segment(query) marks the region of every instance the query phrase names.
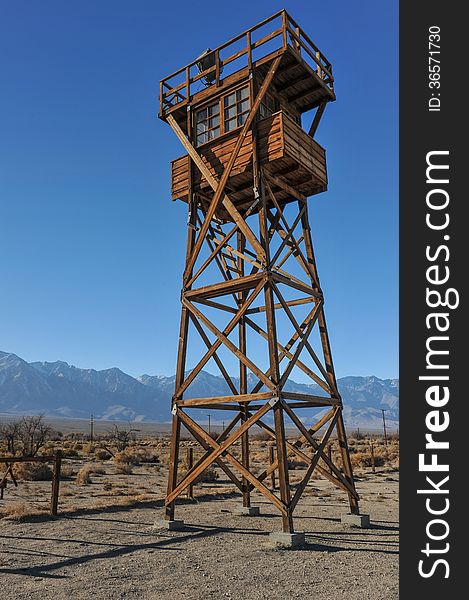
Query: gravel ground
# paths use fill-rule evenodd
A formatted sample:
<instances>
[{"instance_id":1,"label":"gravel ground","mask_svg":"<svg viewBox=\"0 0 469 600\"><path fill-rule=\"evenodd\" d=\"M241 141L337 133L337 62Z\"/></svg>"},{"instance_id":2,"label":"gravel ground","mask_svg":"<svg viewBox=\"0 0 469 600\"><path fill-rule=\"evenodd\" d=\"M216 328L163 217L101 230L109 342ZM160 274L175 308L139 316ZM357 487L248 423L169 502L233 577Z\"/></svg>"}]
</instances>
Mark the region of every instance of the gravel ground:
<instances>
[{"instance_id":1,"label":"gravel ground","mask_svg":"<svg viewBox=\"0 0 469 600\"><path fill-rule=\"evenodd\" d=\"M358 482L357 487L362 497L361 510L371 515L372 527L366 530L347 527L340 524L340 515L348 510L344 496L325 482L317 481L297 507L295 526L298 531L305 531L307 544L301 549L281 549L270 544L268 532L280 530L281 521L275 510L259 496L253 496L253 504L260 506L262 517L241 517L232 512L241 504L238 498L203 500L178 506L176 517L184 520L188 527L183 531L171 532L153 527L163 514L161 507L132 508L73 515L39 522L16 522L6 519L0 520L0 571L3 590L16 600L58 600L68 598L90 600L139 599L143 600L216 599L298 599L314 596L315 600L356 599L385 600L398 598L398 484L397 474L381 473Z\"/></svg>"}]
</instances>

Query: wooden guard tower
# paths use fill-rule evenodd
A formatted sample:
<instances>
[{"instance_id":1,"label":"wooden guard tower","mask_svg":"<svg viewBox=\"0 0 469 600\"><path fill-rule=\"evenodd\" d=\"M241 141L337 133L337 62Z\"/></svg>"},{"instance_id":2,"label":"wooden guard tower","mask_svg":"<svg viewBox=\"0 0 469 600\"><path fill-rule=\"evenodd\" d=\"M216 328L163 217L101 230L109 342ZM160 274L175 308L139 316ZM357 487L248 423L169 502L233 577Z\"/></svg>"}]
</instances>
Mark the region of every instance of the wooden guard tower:
<instances>
[{"instance_id":1,"label":"wooden guard tower","mask_svg":"<svg viewBox=\"0 0 469 600\"><path fill-rule=\"evenodd\" d=\"M331 63L285 11L281 11L212 51L208 49L195 61L160 81L160 118L169 124L188 153L171 162L172 198L188 203L188 241L181 299L182 307L175 388L172 404L172 432L169 477L166 504L166 519L173 523L176 498L208 467L215 463L240 490L245 508L250 507L251 493L255 487L281 512L284 532L293 532L293 511L314 472L326 478L347 494L352 514L358 514L358 498L354 482L324 312L324 298L318 277L309 222L307 197L327 190L325 150L313 139L327 103L335 100ZM225 396L198 398L191 394L191 384L209 362L218 369L227 385ZM258 472L250 464L250 433L253 427L262 429L273 441L276 451L273 462ZM203 456L180 478L178 468L181 424L185 426L203 448ZM215 438L199 424L209 410L219 410L227 426ZM306 475L294 488L289 481L289 457L306 462ZM294 390L288 380L296 370L307 376L315 393L301 393ZM340 448L340 459L334 462L325 450L334 431ZM186 371L187 347L199 349L205 349ZM279 495L267 485L271 473L278 472ZM313 110L309 131L302 129L302 114ZM286 438L285 426L298 432L294 442Z\"/></svg>"}]
</instances>

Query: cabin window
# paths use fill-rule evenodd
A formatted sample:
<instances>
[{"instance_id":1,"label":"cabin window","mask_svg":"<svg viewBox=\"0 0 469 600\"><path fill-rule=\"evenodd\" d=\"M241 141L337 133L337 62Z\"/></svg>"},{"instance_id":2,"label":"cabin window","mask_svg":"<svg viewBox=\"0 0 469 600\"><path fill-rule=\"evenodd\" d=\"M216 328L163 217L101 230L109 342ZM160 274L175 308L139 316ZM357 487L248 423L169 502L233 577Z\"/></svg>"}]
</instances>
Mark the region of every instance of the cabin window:
<instances>
[{"instance_id":1,"label":"cabin window","mask_svg":"<svg viewBox=\"0 0 469 600\"><path fill-rule=\"evenodd\" d=\"M243 125L247 118L250 107L248 86L246 86L228 95L223 97L224 109L224 131L227 132Z\"/></svg>"},{"instance_id":2,"label":"cabin window","mask_svg":"<svg viewBox=\"0 0 469 600\"><path fill-rule=\"evenodd\" d=\"M214 139L220 135L220 106L218 101L200 110L196 114L196 131L197 145L200 145Z\"/></svg>"},{"instance_id":3,"label":"cabin window","mask_svg":"<svg viewBox=\"0 0 469 600\"><path fill-rule=\"evenodd\" d=\"M250 109L249 90L248 85L222 97L218 100L195 113L196 127L196 140L198 146L208 142L220 136L220 134L231 131L243 125L247 118ZM219 119L223 113L223 120Z\"/></svg>"},{"instance_id":4,"label":"cabin window","mask_svg":"<svg viewBox=\"0 0 469 600\"><path fill-rule=\"evenodd\" d=\"M273 97L268 94L266 94L260 106L259 110L261 119L266 118L272 115L275 111L275 101Z\"/></svg>"}]
</instances>

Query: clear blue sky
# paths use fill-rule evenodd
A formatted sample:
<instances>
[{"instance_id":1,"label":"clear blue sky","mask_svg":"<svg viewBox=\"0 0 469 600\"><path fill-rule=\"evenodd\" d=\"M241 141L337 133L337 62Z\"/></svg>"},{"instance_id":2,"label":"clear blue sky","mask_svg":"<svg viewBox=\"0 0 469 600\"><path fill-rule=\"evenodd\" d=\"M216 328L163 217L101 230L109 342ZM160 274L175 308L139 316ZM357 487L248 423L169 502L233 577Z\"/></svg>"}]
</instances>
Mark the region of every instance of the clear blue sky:
<instances>
[{"instance_id":1,"label":"clear blue sky","mask_svg":"<svg viewBox=\"0 0 469 600\"><path fill-rule=\"evenodd\" d=\"M175 367L179 314L179 293L184 256L186 209L182 203L171 203L169 191L169 161L183 153L169 127L156 118L159 79L195 58L206 46L214 47L281 8L285 7L333 62L338 101L327 108L316 139L327 148L330 190L311 201L312 227L338 376L373 374L384 378L398 375L397 200L397 135L398 59L397 2L329 0L325 5L307 0L215 2L161 2L154 0L0 1L0 244L0 349L16 353L27 360L64 360L80 367L108 368L115 365L135 376L142 373L173 374Z\"/></svg>"}]
</instances>

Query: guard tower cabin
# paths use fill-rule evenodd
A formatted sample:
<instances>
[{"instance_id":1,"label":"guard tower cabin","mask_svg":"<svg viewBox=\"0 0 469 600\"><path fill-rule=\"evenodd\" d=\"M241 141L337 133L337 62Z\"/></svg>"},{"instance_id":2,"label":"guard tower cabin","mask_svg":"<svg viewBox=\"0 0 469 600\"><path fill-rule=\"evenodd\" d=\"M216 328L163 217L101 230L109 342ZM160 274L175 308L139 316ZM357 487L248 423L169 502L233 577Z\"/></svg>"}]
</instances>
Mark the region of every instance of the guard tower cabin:
<instances>
[{"instance_id":1,"label":"guard tower cabin","mask_svg":"<svg viewBox=\"0 0 469 600\"><path fill-rule=\"evenodd\" d=\"M230 171L226 186L230 199L241 213L252 202L253 172L253 152L262 166L273 193L280 206L295 199L316 194L327 190L327 176L325 151L313 138L326 103L335 99L331 64L313 42L285 11L281 11L213 50L207 50L203 55L160 82L160 117L164 120L173 119L198 152L213 176L220 178L239 139L239 135L262 84L267 81L265 92L254 120L257 124L254 130L249 127ZM191 169L189 154L171 161L171 192L173 200L179 199L187 202L190 188L200 193L199 202L208 206L215 192L198 169ZM302 114L316 108L316 115L308 132L301 127ZM233 220L220 204L215 215L222 220ZM275 71L271 79L267 76L275 63Z\"/></svg>"}]
</instances>

